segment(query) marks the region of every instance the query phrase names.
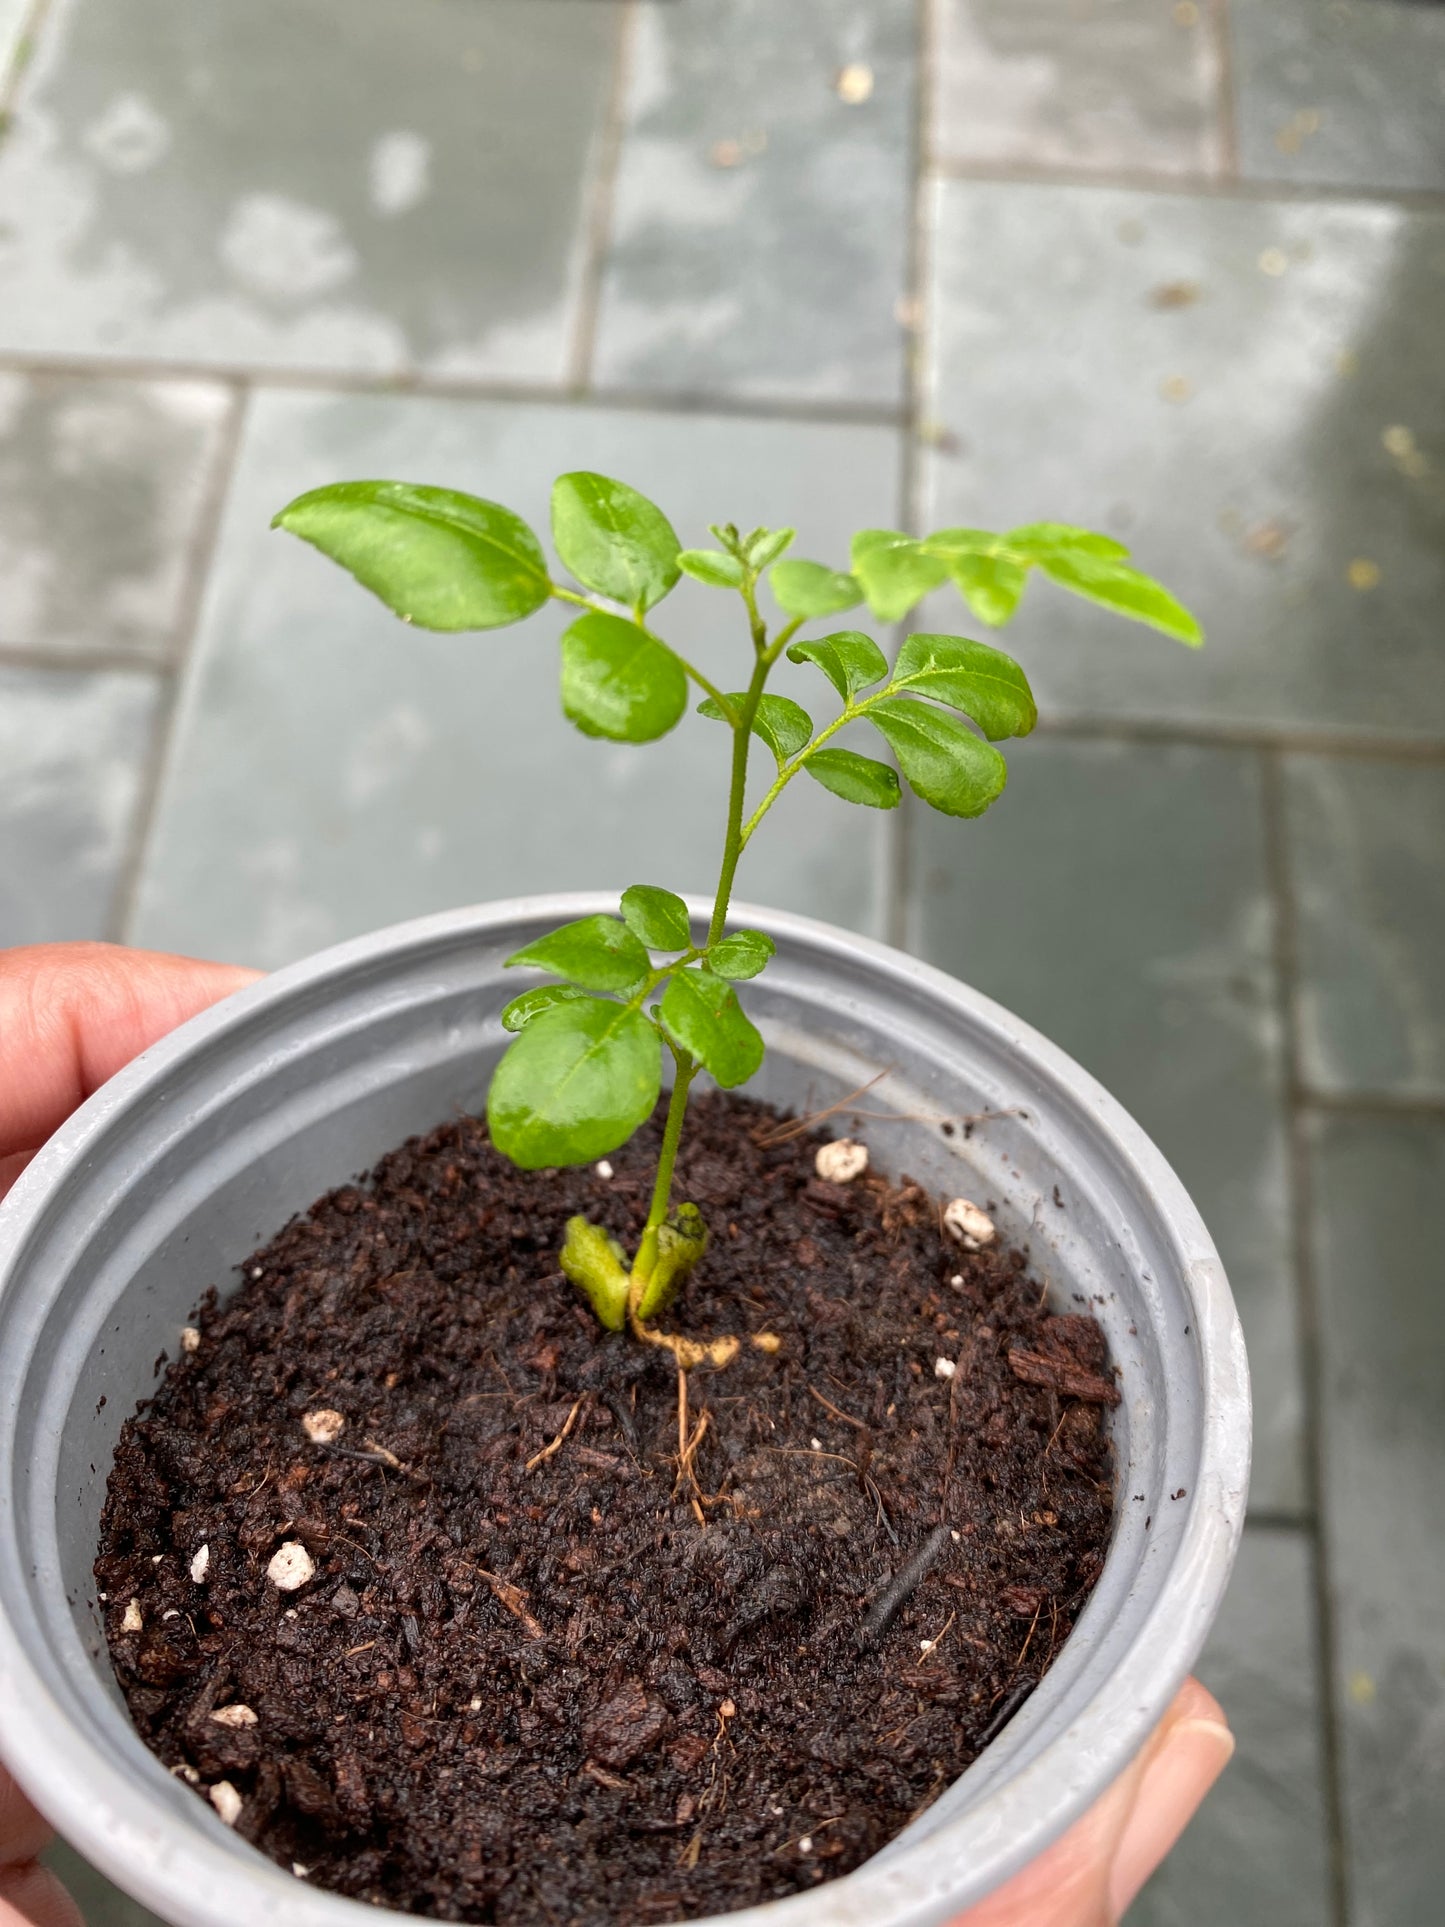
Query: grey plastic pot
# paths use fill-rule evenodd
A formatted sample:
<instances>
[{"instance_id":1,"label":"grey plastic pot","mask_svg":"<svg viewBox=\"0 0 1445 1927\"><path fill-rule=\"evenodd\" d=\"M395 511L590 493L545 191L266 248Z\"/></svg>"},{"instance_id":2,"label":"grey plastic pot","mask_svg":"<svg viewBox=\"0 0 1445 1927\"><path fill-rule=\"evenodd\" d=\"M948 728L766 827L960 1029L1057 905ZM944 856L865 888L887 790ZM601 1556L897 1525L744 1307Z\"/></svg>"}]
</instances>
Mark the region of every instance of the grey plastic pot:
<instances>
[{"instance_id":1,"label":"grey plastic pot","mask_svg":"<svg viewBox=\"0 0 1445 1927\"><path fill-rule=\"evenodd\" d=\"M516 947L566 918L613 907L615 896L524 899L433 917L358 940L281 971L182 1027L109 1082L43 1149L0 1210L0 1751L39 1807L86 1856L175 1927L359 1927L377 1912L294 1880L238 1838L146 1751L130 1727L108 1665L90 1574L100 1503L117 1433L206 1285L225 1286L236 1264L290 1215L406 1137L463 1108L479 1108L503 1039L496 1013L518 986L501 965ZM1144 1740L1193 1662L1225 1588L1243 1516L1249 1452L1248 1378L1238 1322L1218 1257L1182 1186L1143 1132L1081 1068L994 1003L905 955L809 920L738 906L737 917L771 932L779 955L747 995L770 1048L755 1088L766 1098L816 1109L888 1070L867 1099L875 1164L993 1204L1004 1235L1025 1240L1061 1306L1087 1300L1106 1327L1124 1395L1115 1423L1120 1505L1105 1570L1078 1626L1040 1687L979 1760L894 1843L850 1876L810 1893L724 1917L731 1927L930 1927L988 1893L1062 1832L1112 1780ZM941 1117L996 1112L968 1135L941 1131Z\"/></svg>"}]
</instances>

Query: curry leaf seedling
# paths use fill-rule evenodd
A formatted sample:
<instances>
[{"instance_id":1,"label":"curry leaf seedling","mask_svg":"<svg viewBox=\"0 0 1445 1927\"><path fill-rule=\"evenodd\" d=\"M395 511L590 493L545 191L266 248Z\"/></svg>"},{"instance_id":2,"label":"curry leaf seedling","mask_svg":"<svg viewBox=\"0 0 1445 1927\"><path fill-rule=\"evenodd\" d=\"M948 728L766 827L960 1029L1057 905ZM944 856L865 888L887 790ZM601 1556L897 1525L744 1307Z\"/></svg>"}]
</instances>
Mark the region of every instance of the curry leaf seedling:
<instances>
[{"instance_id":1,"label":"curry leaf seedling","mask_svg":"<svg viewBox=\"0 0 1445 1927\"><path fill-rule=\"evenodd\" d=\"M1035 523L1004 533L957 527L919 539L895 530L866 530L853 537L848 570L789 555L794 530L713 526L715 547L684 549L664 513L630 486L591 472L562 475L552 489L552 543L572 583L555 579L536 534L508 508L452 490L388 481L343 482L301 495L275 521L341 564L407 623L441 632L487 630L517 622L556 600L579 610L561 638L561 702L567 718L585 735L628 744L655 741L682 721L691 683L702 695L698 713L729 731L732 748L719 878L705 929L669 889L640 883L623 892L617 916L588 916L537 938L507 961L552 979L522 991L500 1014L513 1038L490 1084L487 1112L493 1143L521 1168L540 1169L596 1161L625 1143L658 1105L665 1052L674 1069L647 1223L630 1258L607 1232L580 1216L570 1221L560 1262L606 1327L669 1346L682 1368L735 1353L735 1338L702 1345L654 1326L706 1249L707 1228L694 1204L672 1205L673 1176L690 1088L700 1072L733 1089L758 1071L765 1045L734 988L764 972L775 948L764 932L727 927L737 864L783 791L803 774L848 803L882 810L899 805L901 779L932 809L961 818L980 816L1003 792L1008 770L996 743L1031 732L1035 702L1020 665L988 642L932 632L908 633L891 664L873 637L850 626L803 638L800 631L865 606L877 624L899 623L921 599L951 582L979 622L995 628L1012 617L1032 573L1193 646L1203 639L1195 619L1112 538L1062 523ZM740 598L749 640L744 688L720 689L653 627L653 612L683 575ZM821 728L798 702L767 690L769 674L782 656L816 669L839 709ZM771 779L749 812L748 777L754 738L772 761ZM837 740L852 725L870 726L894 760L886 761ZM784 616L772 625L759 606L765 588Z\"/></svg>"}]
</instances>

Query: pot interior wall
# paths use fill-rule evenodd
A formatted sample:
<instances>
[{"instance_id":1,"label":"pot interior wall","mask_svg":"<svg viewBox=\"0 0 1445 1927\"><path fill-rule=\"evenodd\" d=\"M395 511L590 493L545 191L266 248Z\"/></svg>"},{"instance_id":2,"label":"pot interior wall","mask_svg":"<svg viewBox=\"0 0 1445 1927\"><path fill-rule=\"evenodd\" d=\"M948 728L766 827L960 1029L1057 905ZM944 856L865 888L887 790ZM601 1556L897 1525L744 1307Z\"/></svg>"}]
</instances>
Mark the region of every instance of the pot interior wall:
<instances>
[{"instance_id":1,"label":"pot interior wall","mask_svg":"<svg viewBox=\"0 0 1445 1927\"><path fill-rule=\"evenodd\" d=\"M442 918L389 935L382 949L351 946L207 1017L167 1045L163 1078L136 1073L91 1102L80 1157L69 1146L42 1153L24 1188L43 1203L24 1219L0 1320L0 1592L59 1710L192 1827L210 1827L232 1854L251 1855L168 1776L132 1735L110 1673L91 1574L100 1505L120 1423L151 1390L204 1288L234 1289L239 1261L321 1193L360 1174L403 1138L482 1104L490 1069L505 1043L496 1015L519 982L501 968L504 955L557 920L555 907L497 928ZM879 972L879 955L805 941L788 921L755 914L779 939L778 961L744 994L770 1045L755 1093L796 1109L818 1110L885 1073L860 1101L875 1166L987 1205L1007 1240L1024 1244L1060 1309L1090 1308L1105 1326L1126 1395L1116 1422L1119 1507L1114 1547L1096 1594L1047 1682L997 1744L909 1832L930 1833L1043 1747L1116 1662L1117 1623L1141 1617L1172 1565L1197 1489L1201 1429L1198 1294L1223 1288L1203 1227L1192 1249L1157 1200L1162 1161L1141 1173L1138 1144L1120 1145L1113 1107L1095 1098L993 1005L947 1000L917 974ZM942 1121L992 1114L946 1136Z\"/></svg>"}]
</instances>

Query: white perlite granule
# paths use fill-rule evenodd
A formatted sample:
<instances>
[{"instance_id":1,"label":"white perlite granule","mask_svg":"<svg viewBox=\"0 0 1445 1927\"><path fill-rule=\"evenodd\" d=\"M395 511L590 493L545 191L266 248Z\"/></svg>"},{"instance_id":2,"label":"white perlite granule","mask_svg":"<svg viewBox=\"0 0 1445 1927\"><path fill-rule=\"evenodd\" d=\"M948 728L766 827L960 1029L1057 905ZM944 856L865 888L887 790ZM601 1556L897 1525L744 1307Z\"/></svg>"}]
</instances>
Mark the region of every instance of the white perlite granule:
<instances>
[{"instance_id":1,"label":"white perlite granule","mask_svg":"<svg viewBox=\"0 0 1445 1927\"><path fill-rule=\"evenodd\" d=\"M192 1583L203 1584L207 1574L210 1560L210 1549L207 1542L199 1548L191 1561L189 1570Z\"/></svg>"},{"instance_id":2,"label":"white perlite granule","mask_svg":"<svg viewBox=\"0 0 1445 1927\"><path fill-rule=\"evenodd\" d=\"M943 1220L946 1230L967 1249L976 1250L991 1243L997 1234L992 1219L975 1204L965 1198L955 1198L944 1209Z\"/></svg>"},{"instance_id":3,"label":"white perlite granule","mask_svg":"<svg viewBox=\"0 0 1445 1927\"><path fill-rule=\"evenodd\" d=\"M267 1575L272 1584L283 1592L294 1592L307 1584L314 1577L315 1565L307 1549L300 1542L288 1541L279 1548L268 1564Z\"/></svg>"},{"instance_id":4,"label":"white perlite granule","mask_svg":"<svg viewBox=\"0 0 1445 1927\"><path fill-rule=\"evenodd\" d=\"M216 1783L208 1789L208 1796L216 1812L225 1825L234 1827L241 1813L243 1803L239 1791L228 1781L224 1780Z\"/></svg>"},{"instance_id":5,"label":"white perlite granule","mask_svg":"<svg viewBox=\"0 0 1445 1927\"><path fill-rule=\"evenodd\" d=\"M323 1444L333 1443L341 1434L345 1427L346 1421L344 1415L332 1408L319 1408L305 1413L301 1421L303 1431L312 1443Z\"/></svg>"},{"instance_id":6,"label":"white perlite granule","mask_svg":"<svg viewBox=\"0 0 1445 1927\"><path fill-rule=\"evenodd\" d=\"M867 1169L869 1158L867 1146L852 1140L840 1139L820 1146L815 1156L815 1169L818 1176L826 1181L840 1184L852 1181Z\"/></svg>"}]
</instances>

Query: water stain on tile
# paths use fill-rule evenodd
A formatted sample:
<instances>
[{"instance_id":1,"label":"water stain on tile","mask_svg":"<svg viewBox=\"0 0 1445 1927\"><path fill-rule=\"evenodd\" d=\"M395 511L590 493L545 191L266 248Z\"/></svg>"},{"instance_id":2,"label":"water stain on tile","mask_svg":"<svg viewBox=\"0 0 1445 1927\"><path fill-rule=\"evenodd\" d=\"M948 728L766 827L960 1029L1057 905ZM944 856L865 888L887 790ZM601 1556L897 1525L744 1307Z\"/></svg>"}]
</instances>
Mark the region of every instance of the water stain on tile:
<instances>
[{"instance_id":1,"label":"water stain on tile","mask_svg":"<svg viewBox=\"0 0 1445 1927\"><path fill-rule=\"evenodd\" d=\"M111 650L162 658L173 645L191 551L232 400L224 386L193 382L144 382L0 372L0 645L56 653Z\"/></svg>"},{"instance_id":2,"label":"water stain on tile","mask_svg":"<svg viewBox=\"0 0 1445 1927\"><path fill-rule=\"evenodd\" d=\"M111 936L116 893L136 827L136 814L152 751L159 691L153 675L129 671L97 674L0 668L0 760L6 775L0 795L0 946Z\"/></svg>"},{"instance_id":3,"label":"water stain on tile","mask_svg":"<svg viewBox=\"0 0 1445 1927\"><path fill-rule=\"evenodd\" d=\"M1004 163L1041 168L1144 170L1168 174L1214 174L1223 164L1220 115L1221 62L1217 40L1204 10L1161 5L1158 0L942 0L937 8L932 114L934 149L938 158L951 163Z\"/></svg>"},{"instance_id":4,"label":"water stain on tile","mask_svg":"<svg viewBox=\"0 0 1445 1927\"><path fill-rule=\"evenodd\" d=\"M903 393L905 336L894 314L907 271L914 77L914 10L911 0L796 0L784 9L766 0L650 0L639 8L597 337L595 377L605 387L671 392L898 403Z\"/></svg>"},{"instance_id":5,"label":"water stain on tile","mask_svg":"<svg viewBox=\"0 0 1445 1927\"><path fill-rule=\"evenodd\" d=\"M0 161L0 347L256 365L561 379L581 280L588 177L604 117L619 16L615 0L492 0L461 7L439 0L351 0L339 10L318 0L278 0L177 11L167 0L59 0Z\"/></svg>"},{"instance_id":6,"label":"water stain on tile","mask_svg":"<svg viewBox=\"0 0 1445 1927\"><path fill-rule=\"evenodd\" d=\"M934 279L926 412L963 430L960 447L924 449L925 517L929 527L1027 522L1045 514L1111 530L1199 615L1209 640L1199 653L1162 647L1149 635L1041 586L1031 588L1012 632L1037 666L1036 689L1055 714L1102 719L1343 730L1445 739L1445 681L1437 674L1440 607L1445 596L1445 392L1437 378L1440 314L1445 312L1445 214L1363 202L1263 202L1097 188L947 181L935 189ZM1156 305L1150 293L1184 284L1208 290L1197 303ZM959 619L956 596L927 604L927 619L943 629Z\"/></svg>"}]
</instances>

